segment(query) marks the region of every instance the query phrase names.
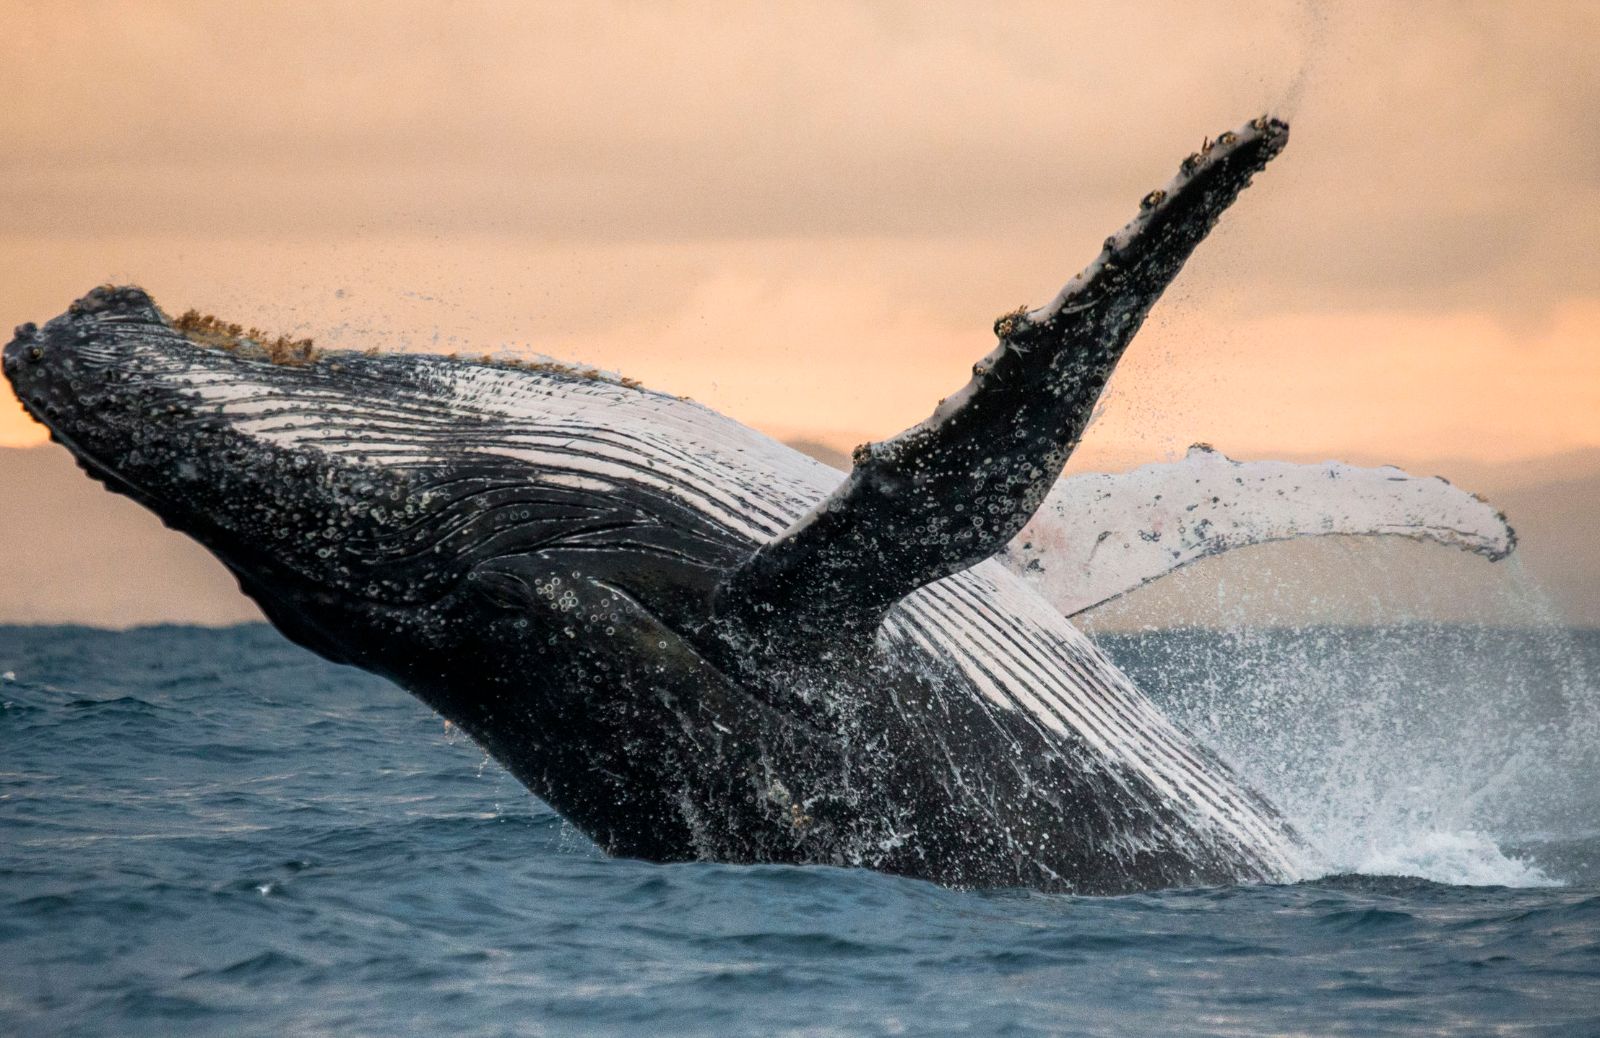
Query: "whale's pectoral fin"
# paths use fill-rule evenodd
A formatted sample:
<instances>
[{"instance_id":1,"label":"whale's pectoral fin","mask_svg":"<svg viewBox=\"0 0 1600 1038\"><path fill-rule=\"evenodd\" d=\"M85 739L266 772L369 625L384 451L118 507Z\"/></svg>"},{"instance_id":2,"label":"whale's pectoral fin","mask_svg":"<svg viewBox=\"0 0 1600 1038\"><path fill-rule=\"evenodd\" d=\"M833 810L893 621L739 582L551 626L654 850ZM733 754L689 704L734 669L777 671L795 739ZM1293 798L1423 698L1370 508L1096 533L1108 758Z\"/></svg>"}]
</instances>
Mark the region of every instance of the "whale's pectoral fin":
<instances>
[{"instance_id":1,"label":"whale's pectoral fin","mask_svg":"<svg viewBox=\"0 0 1600 1038\"><path fill-rule=\"evenodd\" d=\"M1363 468L1337 463L1237 462L1204 445L1195 445L1182 461L1148 465L1127 473L1079 475L1059 480L1035 515L1002 555L1003 560L1069 617L1206 557L1253 544L1319 535L1391 535L1438 542L1499 560L1515 549L1515 535L1502 514L1481 499L1437 477L1415 477L1393 467Z\"/></svg>"},{"instance_id":2,"label":"whale's pectoral fin","mask_svg":"<svg viewBox=\"0 0 1600 1038\"><path fill-rule=\"evenodd\" d=\"M790 637L872 632L893 604L918 587L982 561L1004 547L1040 505L1073 450L1118 359L1156 300L1229 204L1288 140L1285 123L1263 117L1185 160L1171 185L1144 198L1139 216L1106 242L1101 255L1043 308L1006 315L995 324L1000 344L974 367L969 385L941 403L929 419L887 441L856 449L853 471L833 494L730 575L719 591L718 614L750 629Z\"/></svg>"}]
</instances>

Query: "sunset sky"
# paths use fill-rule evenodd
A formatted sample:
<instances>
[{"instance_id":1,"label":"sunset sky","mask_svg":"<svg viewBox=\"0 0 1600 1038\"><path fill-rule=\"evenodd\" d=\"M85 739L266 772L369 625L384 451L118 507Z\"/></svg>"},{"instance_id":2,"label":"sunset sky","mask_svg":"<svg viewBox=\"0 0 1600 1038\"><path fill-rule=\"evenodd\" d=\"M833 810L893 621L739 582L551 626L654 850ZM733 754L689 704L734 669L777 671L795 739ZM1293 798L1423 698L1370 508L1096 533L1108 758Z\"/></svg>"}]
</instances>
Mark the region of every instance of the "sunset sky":
<instances>
[{"instance_id":1,"label":"sunset sky","mask_svg":"<svg viewBox=\"0 0 1600 1038\"><path fill-rule=\"evenodd\" d=\"M1101 453L1160 457L1202 438L1236 453L1501 461L1600 446L1600 81L1594 69L1600 6L1588 4L1357 3L897 5L181 4L72 5L8 1L0 79L0 318L43 321L100 281L139 282L171 311L193 307L341 346L405 349L522 349L601 365L701 400L779 436L811 436L839 445L890 434L924 416L990 346L997 313L1046 301L1203 138L1269 110L1293 122L1292 146L1226 216L1133 345L1090 440ZM9 397L0 402L0 444L26 445L42 435Z\"/></svg>"}]
</instances>

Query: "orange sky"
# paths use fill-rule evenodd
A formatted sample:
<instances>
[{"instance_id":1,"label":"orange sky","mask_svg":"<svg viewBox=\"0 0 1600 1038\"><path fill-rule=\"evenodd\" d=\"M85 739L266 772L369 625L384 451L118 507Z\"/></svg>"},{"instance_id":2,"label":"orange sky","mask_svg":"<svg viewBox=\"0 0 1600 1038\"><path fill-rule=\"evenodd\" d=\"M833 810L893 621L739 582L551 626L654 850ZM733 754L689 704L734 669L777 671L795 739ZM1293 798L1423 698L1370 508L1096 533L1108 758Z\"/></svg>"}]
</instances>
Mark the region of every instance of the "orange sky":
<instances>
[{"instance_id":1,"label":"orange sky","mask_svg":"<svg viewBox=\"0 0 1600 1038\"><path fill-rule=\"evenodd\" d=\"M769 431L843 443L889 434L923 417L989 347L995 314L1046 300L1202 138L1270 109L1294 122L1294 141L1205 244L1129 353L1089 442L1101 451L1159 456L1202 438L1235 453L1503 460L1600 445L1600 77L1592 68L1600 8L1589 4L1193 4L823 5L383 5L165 5L79 6L7 3L7 61L0 65L0 319L42 321L103 280L142 282L170 310L193 306L341 346L438 349L525 348L609 367L704 401ZM40 433L9 398L0 399L0 445L33 443Z\"/></svg>"}]
</instances>

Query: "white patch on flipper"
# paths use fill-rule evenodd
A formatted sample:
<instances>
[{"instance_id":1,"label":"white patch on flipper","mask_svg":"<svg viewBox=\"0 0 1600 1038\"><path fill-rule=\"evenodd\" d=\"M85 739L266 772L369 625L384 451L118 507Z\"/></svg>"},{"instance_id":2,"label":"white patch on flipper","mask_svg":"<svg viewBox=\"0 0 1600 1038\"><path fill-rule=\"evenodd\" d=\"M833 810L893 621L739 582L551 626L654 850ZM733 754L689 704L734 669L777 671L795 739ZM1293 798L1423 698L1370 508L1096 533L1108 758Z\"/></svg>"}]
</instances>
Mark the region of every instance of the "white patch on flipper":
<instances>
[{"instance_id":1,"label":"white patch on flipper","mask_svg":"<svg viewBox=\"0 0 1600 1038\"><path fill-rule=\"evenodd\" d=\"M1058 481L1037 513L998 558L1069 617L1096 606L1199 559L1249 545L1315 535L1387 535L1429 540L1498 559L1509 553L1516 542L1504 518L1489 504L1437 477L1415 477L1393 467L1363 468L1338 463L1238 462L1198 444L1179 462L1151 464L1127 473L1078 475Z\"/></svg>"}]
</instances>

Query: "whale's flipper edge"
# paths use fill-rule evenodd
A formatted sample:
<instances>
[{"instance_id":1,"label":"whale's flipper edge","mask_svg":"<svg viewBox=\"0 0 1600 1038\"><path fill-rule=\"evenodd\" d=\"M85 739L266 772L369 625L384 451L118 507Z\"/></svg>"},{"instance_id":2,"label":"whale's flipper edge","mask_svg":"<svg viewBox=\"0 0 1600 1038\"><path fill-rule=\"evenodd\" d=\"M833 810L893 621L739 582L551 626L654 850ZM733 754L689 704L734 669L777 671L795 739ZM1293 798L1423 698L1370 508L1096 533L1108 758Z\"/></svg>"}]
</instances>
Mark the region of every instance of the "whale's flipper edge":
<instances>
[{"instance_id":1,"label":"whale's flipper edge","mask_svg":"<svg viewBox=\"0 0 1600 1038\"><path fill-rule=\"evenodd\" d=\"M853 470L831 496L731 572L718 591L717 614L747 632L781 638L870 636L893 604L919 587L976 564L1002 550L1039 507L1077 444L1113 368L1154 303L1225 209L1287 142L1288 125L1264 116L1188 157L1169 186L1145 196L1138 216L1106 241L1101 254L1045 307L1005 315L996 322L997 347L974 366L971 382L940 404L928 419L890 439L856 448Z\"/></svg>"},{"instance_id":2,"label":"whale's flipper edge","mask_svg":"<svg viewBox=\"0 0 1600 1038\"><path fill-rule=\"evenodd\" d=\"M1207 445L1196 444L1182 460L1149 464L1128 472L1079 474L1059 480L1032 519L998 558L1070 618L1206 558L1256 544L1319 536L1401 537L1453 547L1499 562L1515 551L1516 534L1495 506L1439 477L1418 477L1391 466L1368 468L1333 462L1234 461Z\"/></svg>"}]
</instances>

